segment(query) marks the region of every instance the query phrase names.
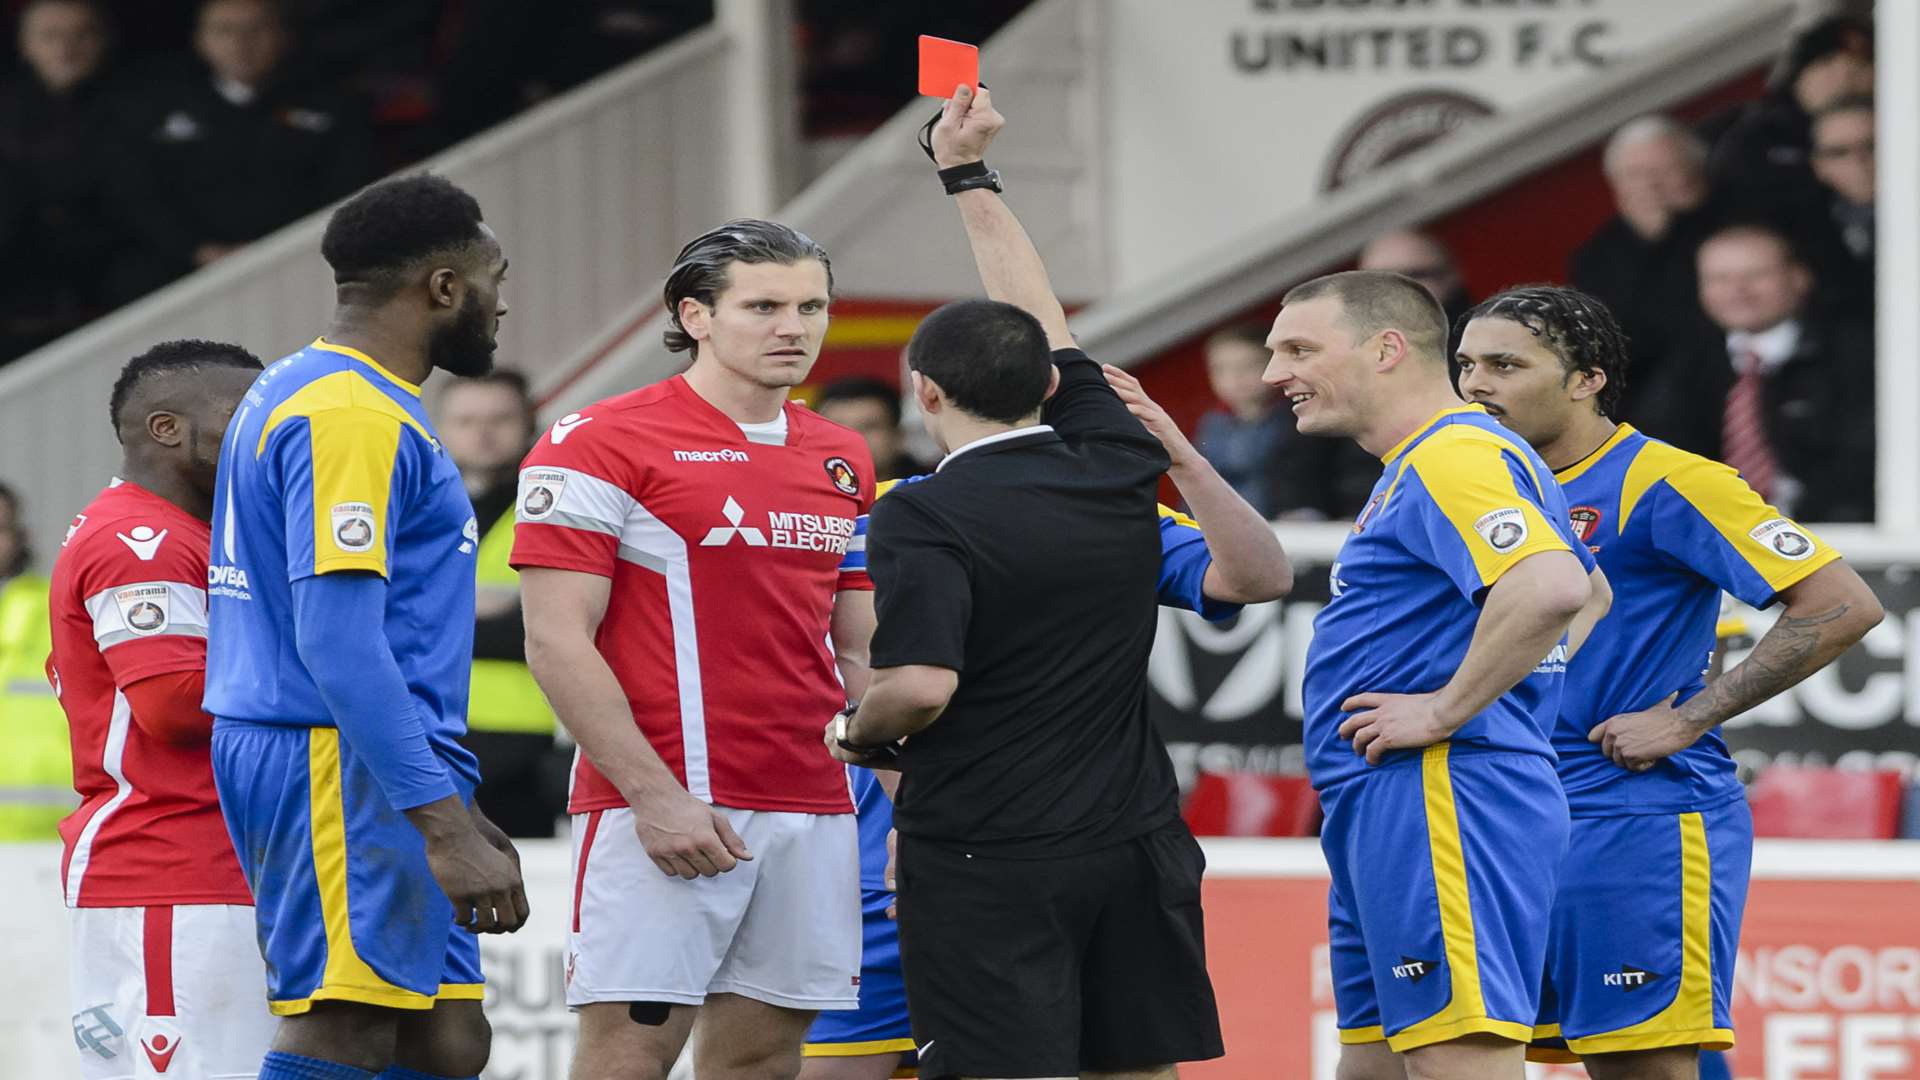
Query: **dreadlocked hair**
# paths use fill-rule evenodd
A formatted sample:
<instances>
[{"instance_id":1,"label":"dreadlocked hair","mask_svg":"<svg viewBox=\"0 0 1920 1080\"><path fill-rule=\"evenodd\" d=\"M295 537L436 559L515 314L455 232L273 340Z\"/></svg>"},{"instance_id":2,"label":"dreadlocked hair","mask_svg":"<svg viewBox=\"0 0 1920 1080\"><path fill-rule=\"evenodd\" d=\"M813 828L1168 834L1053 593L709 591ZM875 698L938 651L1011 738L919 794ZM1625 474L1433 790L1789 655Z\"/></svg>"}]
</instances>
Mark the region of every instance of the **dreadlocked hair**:
<instances>
[{"instance_id":1,"label":"dreadlocked hair","mask_svg":"<svg viewBox=\"0 0 1920 1080\"><path fill-rule=\"evenodd\" d=\"M1607 379L1596 400L1601 414L1614 417L1626 385L1626 370L1630 360L1627 336L1610 310L1596 298L1570 287L1530 283L1505 289L1469 310L1457 321L1456 340L1469 322L1481 318L1501 318L1523 326L1557 356L1569 375L1580 372L1600 372Z\"/></svg>"}]
</instances>

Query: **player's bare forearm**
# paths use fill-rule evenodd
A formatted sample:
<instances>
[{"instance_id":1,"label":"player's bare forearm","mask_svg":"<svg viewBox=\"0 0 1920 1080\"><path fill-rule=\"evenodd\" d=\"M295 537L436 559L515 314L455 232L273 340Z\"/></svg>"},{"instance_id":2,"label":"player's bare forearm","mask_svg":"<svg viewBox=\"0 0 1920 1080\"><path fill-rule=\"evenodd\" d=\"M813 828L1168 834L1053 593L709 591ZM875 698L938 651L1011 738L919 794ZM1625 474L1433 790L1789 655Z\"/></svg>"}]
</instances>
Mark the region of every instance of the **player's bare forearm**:
<instances>
[{"instance_id":1,"label":"player's bare forearm","mask_svg":"<svg viewBox=\"0 0 1920 1080\"><path fill-rule=\"evenodd\" d=\"M1597 565L1589 576L1590 586L1589 598L1568 627L1568 660L1572 660L1590 636L1596 625L1610 611L1613 595L1608 579Z\"/></svg>"},{"instance_id":2,"label":"player's bare forearm","mask_svg":"<svg viewBox=\"0 0 1920 1080\"><path fill-rule=\"evenodd\" d=\"M1224 480L1209 462L1197 455L1176 460L1168 472L1205 537L1212 560L1203 580L1203 591L1209 599L1231 603L1261 603L1284 597L1293 586L1293 567L1272 526Z\"/></svg>"},{"instance_id":3,"label":"player's bare forearm","mask_svg":"<svg viewBox=\"0 0 1920 1080\"><path fill-rule=\"evenodd\" d=\"M1437 693L1436 711L1455 730L1526 678L1552 651L1589 598L1590 585L1586 571L1570 551L1546 551L1533 554L1511 567L1488 592L1467 653L1453 678Z\"/></svg>"},{"instance_id":4,"label":"player's bare forearm","mask_svg":"<svg viewBox=\"0 0 1920 1080\"><path fill-rule=\"evenodd\" d=\"M998 193L983 189L974 189L955 196L987 297L1017 306L1038 318L1053 349L1068 348L1074 345L1063 309L1051 285L1044 263L1028 234Z\"/></svg>"},{"instance_id":5,"label":"player's bare forearm","mask_svg":"<svg viewBox=\"0 0 1920 1080\"><path fill-rule=\"evenodd\" d=\"M611 591L608 579L585 573L530 567L521 572L528 666L559 720L594 765L632 805L663 793L685 791L635 724L624 690L594 641Z\"/></svg>"},{"instance_id":6,"label":"player's bare forearm","mask_svg":"<svg viewBox=\"0 0 1920 1080\"><path fill-rule=\"evenodd\" d=\"M1865 582L1846 563L1835 560L1781 593L1787 608L1742 662L1708 683L1704 690L1678 708L1682 721L1701 734L1792 687L1837 658L1884 618L1884 609Z\"/></svg>"},{"instance_id":7,"label":"player's bare forearm","mask_svg":"<svg viewBox=\"0 0 1920 1080\"><path fill-rule=\"evenodd\" d=\"M858 710L847 725L848 741L864 746L878 746L907 737L930 726L944 710L957 686L958 674L951 669L927 665L907 665L876 670Z\"/></svg>"},{"instance_id":8,"label":"player's bare forearm","mask_svg":"<svg viewBox=\"0 0 1920 1080\"><path fill-rule=\"evenodd\" d=\"M859 701L866 695L870 681L869 649L876 622L873 591L860 589L844 589L836 593L831 617L830 632L837 666L849 701Z\"/></svg>"}]
</instances>

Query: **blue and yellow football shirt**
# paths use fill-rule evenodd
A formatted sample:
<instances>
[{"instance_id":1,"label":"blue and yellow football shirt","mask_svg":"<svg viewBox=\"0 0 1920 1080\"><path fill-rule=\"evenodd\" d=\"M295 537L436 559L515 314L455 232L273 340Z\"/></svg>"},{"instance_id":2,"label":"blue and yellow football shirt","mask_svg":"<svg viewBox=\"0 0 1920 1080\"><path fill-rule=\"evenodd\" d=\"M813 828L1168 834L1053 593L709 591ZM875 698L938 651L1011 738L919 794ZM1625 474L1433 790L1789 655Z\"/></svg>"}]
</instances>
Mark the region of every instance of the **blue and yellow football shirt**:
<instances>
[{"instance_id":1,"label":"blue and yellow football shirt","mask_svg":"<svg viewBox=\"0 0 1920 1080\"><path fill-rule=\"evenodd\" d=\"M1590 569L1593 560L1571 535L1566 504L1547 467L1524 441L1501 426L1480 407L1469 404L1437 415L1384 457L1384 471L1330 572L1331 600L1315 619L1303 687L1305 749L1310 777L1318 790L1364 774L1371 768L1338 733L1344 700L1363 692L1412 694L1436 691L1448 682L1467 653L1486 591L1520 560L1544 551L1575 551ZM1452 746L1529 753L1552 757L1547 735L1558 708L1565 653L1558 650L1537 671L1453 733ZM1383 763L1421 753L1408 749L1390 753Z\"/></svg>"},{"instance_id":2,"label":"blue and yellow football shirt","mask_svg":"<svg viewBox=\"0 0 1920 1080\"><path fill-rule=\"evenodd\" d=\"M1642 774L1612 764L1586 735L1609 717L1650 707L1677 691L1679 704L1701 691L1715 645L1722 590L1758 609L1773 604L1776 594L1840 557L1832 548L1764 502L1730 467L1667 445L1623 425L1591 456L1559 473L1577 537L1594 552L1613 589L1614 603L1570 667L1553 741L1571 810L1576 816L1621 813L1681 813L1707 809L1742 797L1733 762L1717 729Z\"/></svg>"},{"instance_id":3,"label":"blue and yellow football shirt","mask_svg":"<svg viewBox=\"0 0 1920 1080\"><path fill-rule=\"evenodd\" d=\"M336 726L295 647L292 583L313 576L345 571L377 572L388 581L385 633L432 749L471 788L478 778L474 758L456 739L464 733L474 624L473 575L479 531L460 475L434 435L417 386L400 379L358 351L322 340L269 366L251 387L227 430L220 456L209 583L210 626L205 705L215 717L305 727Z\"/></svg>"}]
</instances>

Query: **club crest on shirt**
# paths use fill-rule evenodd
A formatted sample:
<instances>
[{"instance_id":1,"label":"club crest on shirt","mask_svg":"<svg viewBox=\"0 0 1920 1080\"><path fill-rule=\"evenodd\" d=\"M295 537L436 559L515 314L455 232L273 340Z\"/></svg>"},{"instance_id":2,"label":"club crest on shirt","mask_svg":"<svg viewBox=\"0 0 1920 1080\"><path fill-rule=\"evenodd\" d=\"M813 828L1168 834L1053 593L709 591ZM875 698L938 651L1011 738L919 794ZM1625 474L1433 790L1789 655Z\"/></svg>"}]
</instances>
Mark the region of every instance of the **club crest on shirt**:
<instances>
[{"instance_id":1,"label":"club crest on shirt","mask_svg":"<svg viewBox=\"0 0 1920 1080\"><path fill-rule=\"evenodd\" d=\"M1483 540L1498 553L1504 554L1515 549L1527 539L1528 531L1524 514L1520 508L1503 508L1483 515L1475 521L1474 527Z\"/></svg>"},{"instance_id":2,"label":"club crest on shirt","mask_svg":"<svg viewBox=\"0 0 1920 1080\"><path fill-rule=\"evenodd\" d=\"M369 551L373 546L375 535L373 519L373 509L370 504L355 502L333 504L331 509L332 531L333 542L340 550L351 553L361 553Z\"/></svg>"},{"instance_id":3,"label":"club crest on shirt","mask_svg":"<svg viewBox=\"0 0 1920 1080\"><path fill-rule=\"evenodd\" d=\"M859 491L859 478L849 462L845 458L836 456L824 460L824 467L835 488L843 494L851 496L857 495Z\"/></svg>"},{"instance_id":4,"label":"club crest on shirt","mask_svg":"<svg viewBox=\"0 0 1920 1080\"><path fill-rule=\"evenodd\" d=\"M549 469L529 469L521 473L519 511L520 520L541 521L551 515L557 506L568 476L564 471Z\"/></svg>"},{"instance_id":5,"label":"club crest on shirt","mask_svg":"<svg viewBox=\"0 0 1920 1080\"><path fill-rule=\"evenodd\" d=\"M1583 505L1574 507L1568 512L1572 530L1581 542L1589 544L1603 518L1602 512L1595 507Z\"/></svg>"},{"instance_id":6,"label":"club crest on shirt","mask_svg":"<svg viewBox=\"0 0 1920 1080\"><path fill-rule=\"evenodd\" d=\"M1385 492L1374 495L1363 509L1352 527L1352 531L1356 534L1360 534L1371 518L1382 507L1385 497Z\"/></svg>"},{"instance_id":7,"label":"club crest on shirt","mask_svg":"<svg viewBox=\"0 0 1920 1080\"><path fill-rule=\"evenodd\" d=\"M1815 547L1813 540L1796 524L1784 518L1774 518L1762 523L1748 533L1751 538L1780 557L1797 561L1807 558L1813 554Z\"/></svg>"},{"instance_id":8,"label":"club crest on shirt","mask_svg":"<svg viewBox=\"0 0 1920 1080\"><path fill-rule=\"evenodd\" d=\"M134 635L147 636L161 632L167 627L170 617L168 592L164 584L142 584L115 590L113 597L124 624Z\"/></svg>"}]
</instances>

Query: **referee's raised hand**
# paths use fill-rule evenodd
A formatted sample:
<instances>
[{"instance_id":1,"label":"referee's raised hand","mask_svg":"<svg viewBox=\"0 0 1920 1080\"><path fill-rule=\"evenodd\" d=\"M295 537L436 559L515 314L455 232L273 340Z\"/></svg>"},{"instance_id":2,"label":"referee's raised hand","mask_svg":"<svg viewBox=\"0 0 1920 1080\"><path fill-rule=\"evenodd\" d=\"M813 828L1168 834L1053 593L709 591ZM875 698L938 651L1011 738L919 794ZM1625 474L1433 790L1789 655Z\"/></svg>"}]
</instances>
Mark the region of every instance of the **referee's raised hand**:
<instances>
[{"instance_id":1,"label":"referee's raised hand","mask_svg":"<svg viewBox=\"0 0 1920 1080\"><path fill-rule=\"evenodd\" d=\"M1005 124L1005 119L992 105L990 92L982 86L976 94L973 88L962 84L956 88L954 96L945 103L930 138L936 164L942 169L983 159L987 147Z\"/></svg>"},{"instance_id":2,"label":"referee's raised hand","mask_svg":"<svg viewBox=\"0 0 1920 1080\"><path fill-rule=\"evenodd\" d=\"M648 856L664 874L690 880L731 871L739 862L752 860L752 854L721 811L680 789L634 805L635 832Z\"/></svg>"}]
</instances>

